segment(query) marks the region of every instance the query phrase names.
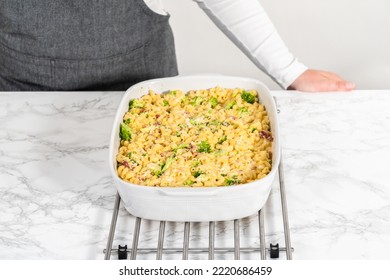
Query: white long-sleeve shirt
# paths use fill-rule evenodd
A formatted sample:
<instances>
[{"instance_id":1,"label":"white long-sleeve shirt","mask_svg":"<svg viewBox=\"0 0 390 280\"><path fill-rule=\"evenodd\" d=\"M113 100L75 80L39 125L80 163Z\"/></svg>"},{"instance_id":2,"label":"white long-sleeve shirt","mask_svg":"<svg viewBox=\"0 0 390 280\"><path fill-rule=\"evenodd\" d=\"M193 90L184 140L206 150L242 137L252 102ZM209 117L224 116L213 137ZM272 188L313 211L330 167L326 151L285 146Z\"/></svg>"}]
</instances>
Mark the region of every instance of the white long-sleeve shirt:
<instances>
[{"instance_id":1,"label":"white long-sleeve shirt","mask_svg":"<svg viewBox=\"0 0 390 280\"><path fill-rule=\"evenodd\" d=\"M264 10L258 0L247 0L243 1L231 0L193 0L197 3L209 17L228 38L239 47L256 66L268 75L283 88L286 88L294 82L296 78L302 74L308 68L298 61L288 49ZM162 5L161 0L144 0L145 4L151 9L157 13L165 13Z\"/></svg>"}]
</instances>

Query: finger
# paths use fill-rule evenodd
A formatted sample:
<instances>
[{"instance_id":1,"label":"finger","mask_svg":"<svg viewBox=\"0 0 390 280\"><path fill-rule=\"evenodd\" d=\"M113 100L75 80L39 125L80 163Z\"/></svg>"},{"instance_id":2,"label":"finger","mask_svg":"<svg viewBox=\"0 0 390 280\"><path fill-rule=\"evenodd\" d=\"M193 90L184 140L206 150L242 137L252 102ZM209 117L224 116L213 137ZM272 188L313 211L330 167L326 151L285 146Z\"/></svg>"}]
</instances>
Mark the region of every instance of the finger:
<instances>
[{"instance_id":1,"label":"finger","mask_svg":"<svg viewBox=\"0 0 390 280\"><path fill-rule=\"evenodd\" d=\"M345 86L347 91L353 90L357 87L356 86L354 83L350 82L346 82L346 85Z\"/></svg>"},{"instance_id":2,"label":"finger","mask_svg":"<svg viewBox=\"0 0 390 280\"><path fill-rule=\"evenodd\" d=\"M353 83L342 80L341 81L337 80L325 80L321 82L319 86L319 91L349 91L355 89L355 85Z\"/></svg>"},{"instance_id":3,"label":"finger","mask_svg":"<svg viewBox=\"0 0 390 280\"><path fill-rule=\"evenodd\" d=\"M338 88L335 90L340 91L349 91L354 89L355 87L355 85L353 83L345 81L341 81L337 82L337 84Z\"/></svg>"}]
</instances>

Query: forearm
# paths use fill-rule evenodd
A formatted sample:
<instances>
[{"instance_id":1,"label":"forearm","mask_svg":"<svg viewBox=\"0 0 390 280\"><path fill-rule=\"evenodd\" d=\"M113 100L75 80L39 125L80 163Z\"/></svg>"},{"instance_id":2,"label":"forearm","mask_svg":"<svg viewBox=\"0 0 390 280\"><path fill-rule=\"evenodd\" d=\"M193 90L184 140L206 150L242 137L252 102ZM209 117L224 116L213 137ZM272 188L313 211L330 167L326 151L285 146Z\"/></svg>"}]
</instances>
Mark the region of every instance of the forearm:
<instances>
[{"instance_id":1,"label":"forearm","mask_svg":"<svg viewBox=\"0 0 390 280\"><path fill-rule=\"evenodd\" d=\"M300 63L290 52L280 37L265 11L257 0L248 0L244 1L230 0L195 0L210 18L229 38L233 42L237 45L256 66L266 73L282 87L286 89L299 76L308 68Z\"/></svg>"}]
</instances>

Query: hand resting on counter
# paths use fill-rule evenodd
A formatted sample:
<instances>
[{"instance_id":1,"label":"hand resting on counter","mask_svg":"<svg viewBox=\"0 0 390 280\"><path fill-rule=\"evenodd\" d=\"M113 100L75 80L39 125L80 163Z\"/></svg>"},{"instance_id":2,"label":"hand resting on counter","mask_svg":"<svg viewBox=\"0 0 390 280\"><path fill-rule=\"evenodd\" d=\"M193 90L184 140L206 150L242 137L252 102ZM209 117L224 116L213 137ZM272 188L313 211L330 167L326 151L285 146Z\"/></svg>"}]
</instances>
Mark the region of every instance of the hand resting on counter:
<instances>
[{"instance_id":1,"label":"hand resting on counter","mask_svg":"<svg viewBox=\"0 0 390 280\"><path fill-rule=\"evenodd\" d=\"M299 76L288 88L290 90L296 90L308 92L315 92L338 91L350 91L355 89L355 84L347 81L342 78L334 73L320 70L308 69Z\"/></svg>"}]
</instances>

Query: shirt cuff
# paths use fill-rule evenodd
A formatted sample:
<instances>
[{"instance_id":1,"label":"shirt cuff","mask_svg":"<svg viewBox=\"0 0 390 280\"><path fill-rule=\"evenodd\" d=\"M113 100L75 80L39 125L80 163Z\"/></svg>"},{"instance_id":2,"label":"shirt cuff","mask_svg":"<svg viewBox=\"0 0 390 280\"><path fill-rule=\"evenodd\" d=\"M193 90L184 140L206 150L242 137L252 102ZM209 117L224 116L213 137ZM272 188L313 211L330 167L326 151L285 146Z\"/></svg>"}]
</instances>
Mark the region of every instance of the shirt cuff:
<instances>
[{"instance_id":1,"label":"shirt cuff","mask_svg":"<svg viewBox=\"0 0 390 280\"><path fill-rule=\"evenodd\" d=\"M303 64L296 59L295 58L293 62L285 71L285 73L280 75L280 78L279 83L282 88L286 89L302 74L307 70L308 70L308 67Z\"/></svg>"}]
</instances>

